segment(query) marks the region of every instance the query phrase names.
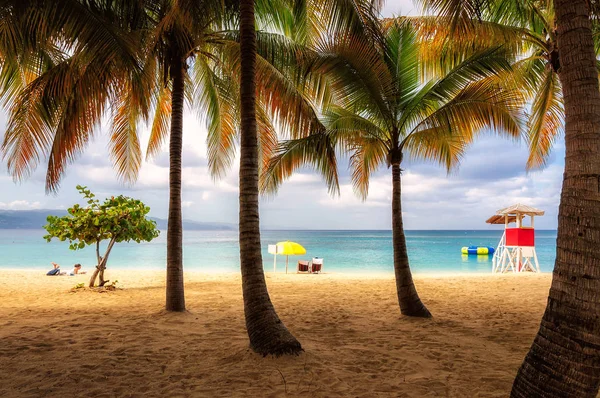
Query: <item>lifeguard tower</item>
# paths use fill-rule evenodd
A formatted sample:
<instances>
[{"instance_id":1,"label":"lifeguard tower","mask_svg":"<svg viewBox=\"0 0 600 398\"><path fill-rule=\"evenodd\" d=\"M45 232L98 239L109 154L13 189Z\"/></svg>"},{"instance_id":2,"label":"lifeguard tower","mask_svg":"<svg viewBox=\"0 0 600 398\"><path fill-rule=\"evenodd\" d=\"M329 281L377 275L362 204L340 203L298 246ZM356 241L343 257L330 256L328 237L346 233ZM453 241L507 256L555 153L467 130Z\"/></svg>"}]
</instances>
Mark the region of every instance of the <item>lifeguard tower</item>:
<instances>
[{"instance_id":1,"label":"lifeguard tower","mask_svg":"<svg viewBox=\"0 0 600 398\"><path fill-rule=\"evenodd\" d=\"M520 203L497 211L495 215L489 218L486 222L490 224L505 224L505 230L492 259L492 273L517 272L540 272L540 269L535 248L534 216L544 216L544 211ZM524 226L524 220L526 216L530 216L530 226ZM515 223L516 227L509 227L510 223Z\"/></svg>"}]
</instances>

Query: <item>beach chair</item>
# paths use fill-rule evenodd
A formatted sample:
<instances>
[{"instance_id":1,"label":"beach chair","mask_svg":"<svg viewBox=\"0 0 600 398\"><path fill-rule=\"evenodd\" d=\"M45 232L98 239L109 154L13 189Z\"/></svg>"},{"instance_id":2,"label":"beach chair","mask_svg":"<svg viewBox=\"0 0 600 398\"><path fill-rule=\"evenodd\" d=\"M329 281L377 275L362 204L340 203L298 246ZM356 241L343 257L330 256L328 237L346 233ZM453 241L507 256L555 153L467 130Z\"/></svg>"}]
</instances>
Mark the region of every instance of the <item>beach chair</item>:
<instances>
[{"instance_id":1,"label":"beach chair","mask_svg":"<svg viewBox=\"0 0 600 398\"><path fill-rule=\"evenodd\" d=\"M310 268L309 261L299 260L298 262L297 269L297 273L308 273L310 272Z\"/></svg>"},{"instance_id":2,"label":"beach chair","mask_svg":"<svg viewBox=\"0 0 600 398\"><path fill-rule=\"evenodd\" d=\"M321 273L323 269L323 259L321 258L313 258L312 260L311 269L311 273Z\"/></svg>"}]
</instances>

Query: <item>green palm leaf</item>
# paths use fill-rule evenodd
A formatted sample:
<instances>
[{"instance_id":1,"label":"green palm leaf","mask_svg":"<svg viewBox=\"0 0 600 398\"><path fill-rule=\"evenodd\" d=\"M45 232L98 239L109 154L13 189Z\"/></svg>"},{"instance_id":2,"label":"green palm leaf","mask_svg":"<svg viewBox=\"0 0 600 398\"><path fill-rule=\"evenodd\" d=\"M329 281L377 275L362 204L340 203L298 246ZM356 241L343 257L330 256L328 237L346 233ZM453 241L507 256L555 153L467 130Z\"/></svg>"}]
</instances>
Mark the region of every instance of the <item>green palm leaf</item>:
<instances>
[{"instance_id":1,"label":"green palm leaf","mask_svg":"<svg viewBox=\"0 0 600 398\"><path fill-rule=\"evenodd\" d=\"M335 151L336 141L332 135L325 132L310 135L307 137L285 141L279 144L265 171L261 176L260 186L261 192L268 194L274 194L285 179L290 177L295 170L305 165L311 166L322 175L331 193L339 193L339 182L337 172L337 161Z\"/></svg>"},{"instance_id":2,"label":"green palm leaf","mask_svg":"<svg viewBox=\"0 0 600 398\"><path fill-rule=\"evenodd\" d=\"M534 100L531 106L531 113L528 123L528 130L529 156L527 163L527 169L537 168L545 166L553 145L563 127L564 110L562 103L562 96L557 74L547 68L544 74L544 78L542 83L539 87Z\"/></svg>"}]
</instances>

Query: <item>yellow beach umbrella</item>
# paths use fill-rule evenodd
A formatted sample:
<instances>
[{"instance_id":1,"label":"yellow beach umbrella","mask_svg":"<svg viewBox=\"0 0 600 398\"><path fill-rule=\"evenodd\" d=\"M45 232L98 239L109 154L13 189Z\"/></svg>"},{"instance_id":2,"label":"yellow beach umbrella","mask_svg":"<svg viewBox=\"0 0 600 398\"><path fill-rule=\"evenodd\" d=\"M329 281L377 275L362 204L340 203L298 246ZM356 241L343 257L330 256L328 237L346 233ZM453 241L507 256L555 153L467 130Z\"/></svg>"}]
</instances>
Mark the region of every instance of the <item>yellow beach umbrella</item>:
<instances>
[{"instance_id":1,"label":"yellow beach umbrella","mask_svg":"<svg viewBox=\"0 0 600 398\"><path fill-rule=\"evenodd\" d=\"M281 254L286 255L286 274L288 270L289 255L302 255L306 254L306 249L298 243L289 241L282 242L277 242L277 254Z\"/></svg>"}]
</instances>

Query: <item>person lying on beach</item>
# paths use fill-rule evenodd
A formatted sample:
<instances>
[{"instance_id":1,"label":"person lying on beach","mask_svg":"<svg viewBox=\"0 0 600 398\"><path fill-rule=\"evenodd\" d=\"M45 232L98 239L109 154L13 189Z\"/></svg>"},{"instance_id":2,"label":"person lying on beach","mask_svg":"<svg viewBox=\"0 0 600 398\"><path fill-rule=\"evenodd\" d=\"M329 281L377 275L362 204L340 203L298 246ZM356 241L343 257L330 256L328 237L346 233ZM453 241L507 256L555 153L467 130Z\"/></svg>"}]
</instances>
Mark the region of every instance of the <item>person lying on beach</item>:
<instances>
[{"instance_id":1,"label":"person lying on beach","mask_svg":"<svg viewBox=\"0 0 600 398\"><path fill-rule=\"evenodd\" d=\"M80 264L75 264L73 269L69 272L63 271L60 270L60 266L56 263L52 262L51 264L52 264L54 268L52 270L48 271L46 275L51 276L66 276L64 275L74 276L80 274L86 274L86 271L81 271L82 265Z\"/></svg>"},{"instance_id":2,"label":"person lying on beach","mask_svg":"<svg viewBox=\"0 0 600 398\"><path fill-rule=\"evenodd\" d=\"M82 266L81 264L75 264L73 270L71 270L68 274L69 276L73 276L79 274L86 274L86 271L83 271L81 270Z\"/></svg>"}]
</instances>

